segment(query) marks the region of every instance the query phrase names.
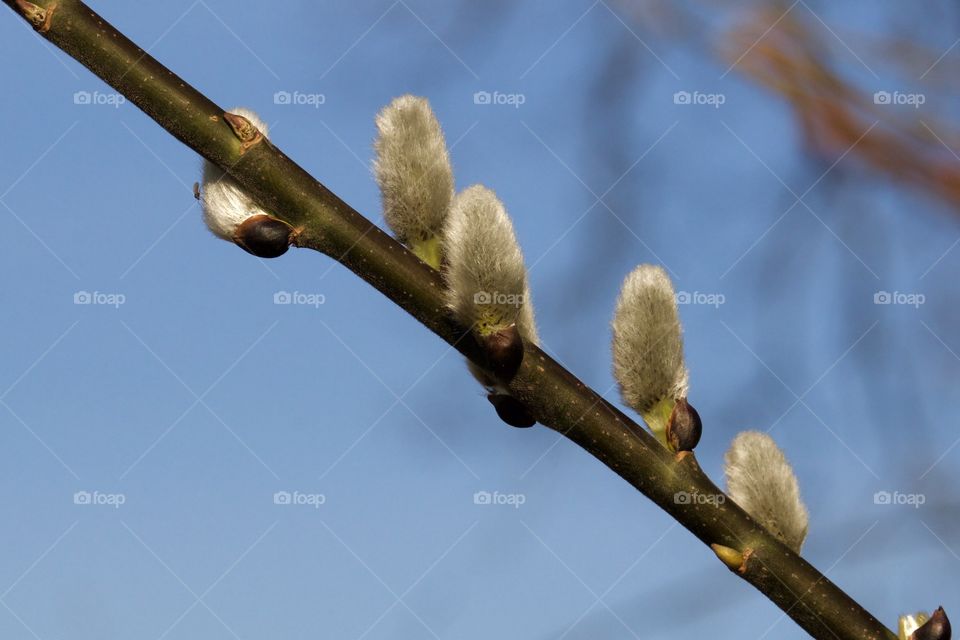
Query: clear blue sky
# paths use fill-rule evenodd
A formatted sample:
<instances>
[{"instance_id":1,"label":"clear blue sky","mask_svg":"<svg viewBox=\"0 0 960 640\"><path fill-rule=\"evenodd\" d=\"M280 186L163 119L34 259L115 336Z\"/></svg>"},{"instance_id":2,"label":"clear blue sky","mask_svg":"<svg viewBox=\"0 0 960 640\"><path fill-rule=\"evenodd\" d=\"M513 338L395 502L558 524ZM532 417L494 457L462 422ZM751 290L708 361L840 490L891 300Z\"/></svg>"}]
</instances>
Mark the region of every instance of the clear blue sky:
<instances>
[{"instance_id":1,"label":"clear blue sky","mask_svg":"<svg viewBox=\"0 0 960 640\"><path fill-rule=\"evenodd\" d=\"M0 15L4 135L0 160L0 337L0 496L6 509L0 536L0 636L6 638L589 638L802 638L804 634L758 593L725 572L705 547L601 464L547 429L513 430L499 423L457 354L341 266L318 254L294 250L279 260L259 261L206 232L191 192L200 160L74 61L54 50L5 9ZM956 220L934 201L875 182L834 192L845 169L807 164L789 110L725 65L647 37L615 3L294 2L237 4L219 0L172 0L160 3L91 3L108 20L220 105L252 107L271 125L271 137L289 155L360 211L380 221L378 194L369 169L374 114L395 95L412 93L429 97L451 142L458 188L481 181L497 191L513 216L529 265L544 346L585 381L616 402L610 367L608 322L622 277L638 262L663 263L681 291L723 295L724 305L683 305L693 401L706 422L698 458L718 478L723 451L739 429L769 429L795 465L812 520L805 556L891 626L899 613L942 605L960 613L957 507L957 377ZM872 304L878 290L925 294L921 307ZM674 104L677 90L724 95L720 107ZM921 507L874 504L878 490L925 496ZM818 14L836 29L855 24L865 5ZM520 507L474 504L479 491L524 496ZM280 290L323 296L320 306L273 304ZM474 103L477 91L522 96L522 105ZM866 56L870 83L888 89L882 65ZM285 491L320 504L274 505L274 493ZM277 91L324 97L287 105L274 102ZM76 492L120 504L74 504ZM610 97L603 88L620 74L630 75ZM95 304L74 304L79 292L97 293Z\"/></svg>"}]
</instances>

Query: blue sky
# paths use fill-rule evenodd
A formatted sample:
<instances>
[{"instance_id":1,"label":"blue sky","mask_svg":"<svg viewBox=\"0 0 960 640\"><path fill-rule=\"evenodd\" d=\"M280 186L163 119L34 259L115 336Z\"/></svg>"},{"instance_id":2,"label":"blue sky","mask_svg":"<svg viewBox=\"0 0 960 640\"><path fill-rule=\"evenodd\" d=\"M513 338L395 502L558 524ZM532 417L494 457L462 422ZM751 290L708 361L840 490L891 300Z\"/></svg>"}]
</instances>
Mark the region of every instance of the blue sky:
<instances>
[{"instance_id":1,"label":"blue sky","mask_svg":"<svg viewBox=\"0 0 960 640\"><path fill-rule=\"evenodd\" d=\"M513 430L500 423L455 352L334 261L304 250L261 262L206 232L191 191L200 159L8 13L0 22L4 85L0 233L7 241L0 255L0 362L1 496L8 509L0 539L0 635L9 638L490 638L805 637L774 605L723 570L706 548L600 463L547 429ZM296 2L283 5L173 0L162 3L91 3L105 18L220 105L252 107L271 125L271 137L283 150L358 210L380 222L378 194L369 169L374 113L397 94L428 96L450 141L458 189L480 181L497 191L511 213L528 262L544 347L596 390L617 402L609 355L609 319L622 277L641 261L666 265L679 291L723 297L722 304L682 305L693 401L706 422L698 459L719 480L723 451L740 429L769 429L794 464L812 517L805 556L891 626L899 613L959 602L955 481L960 339L954 326L957 220L938 202L848 170L809 163L788 108L723 64L650 36L615 3L564 3ZM839 31L877 13L867 2L841 9L807 8ZM878 90L890 86L882 61L848 59ZM874 294L885 291L924 295L923 305L875 305ZM923 506L874 504L878 490L923 497ZM522 505L476 505L475 492L522 496ZM674 103L678 91L723 96L723 105ZM274 305L277 292L297 292L323 304ZM274 504L276 492L289 492L305 504ZM476 104L477 91L498 95L502 104ZM944 33L939 48L946 52L957 34ZM277 91L301 97L277 104Z\"/></svg>"}]
</instances>

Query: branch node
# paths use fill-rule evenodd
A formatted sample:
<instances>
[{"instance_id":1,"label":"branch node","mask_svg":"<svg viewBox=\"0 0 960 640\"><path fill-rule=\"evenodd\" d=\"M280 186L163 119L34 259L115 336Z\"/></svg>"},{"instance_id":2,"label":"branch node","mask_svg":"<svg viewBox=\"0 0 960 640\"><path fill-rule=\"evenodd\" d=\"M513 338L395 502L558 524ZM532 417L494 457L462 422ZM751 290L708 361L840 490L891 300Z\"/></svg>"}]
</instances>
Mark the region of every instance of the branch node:
<instances>
[{"instance_id":1,"label":"branch node","mask_svg":"<svg viewBox=\"0 0 960 640\"><path fill-rule=\"evenodd\" d=\"M736 550L730 547L718 544L710 544L711 548L717 556L729 569L742 575L746 573L748 560L753 553L753 549L749 548L742 552Z\"/></svg>"},{"instance_id":2,"label":"branch node","mask_svg":"<svg viewBox=\"0 0 960 640\"><path fill-rule=\"evenodd\" d=\"M305 230L305 226L303 225L292 228L289 234L289 243L290 245L298 248L304 246L300 243L301 239L301 236Z\"/></svg>"},{"instance_id":3,"label":"branch node","mask_svg":"<svg viewBox=\"0 0 960 640\"><path fill-rule=\"evenodd\" d=\"M718 544L711 544L710 547L721 561L732 571L736 571L743 561L743 557L740 552L732 548Z\"/></svg>"},{"instance_id":4,"label":"branch node","mask_svg":"<svg viewBox=\"0 0 960 640\"><path fill-rule=\"evenodd\" d=\"M754 553L754 550L751 548L746 548L743 553L743 558L741 566L737 570L739 574L744 575L747 573L748 567L748 562Z\"/></svg>"},{"instance_id":5,"label":"branch node","mask_svg":"<svg viewBox=\"0 0 960 640\"><path fill-rule=\"evenodd\" d=\"M241 115L225 112L223 117L230 127L235 135L241 142L241 154L245 153L249 148L257 144L263 140L263 135L248 119Z\"/></svg>"},{"instance_id":6,"label":"branch node","mask_svg":"<svg viewBox=\"0 0 960 640\"><path fill-rule=\"evenodd\" d=\"M26 0L15 0L16 7L24 18L29 22L34 29L40 33L44 33L49 30L53 14L57 6L57 3L51 3L49 7L45 8Z\"/></svg>"}]
</instances>

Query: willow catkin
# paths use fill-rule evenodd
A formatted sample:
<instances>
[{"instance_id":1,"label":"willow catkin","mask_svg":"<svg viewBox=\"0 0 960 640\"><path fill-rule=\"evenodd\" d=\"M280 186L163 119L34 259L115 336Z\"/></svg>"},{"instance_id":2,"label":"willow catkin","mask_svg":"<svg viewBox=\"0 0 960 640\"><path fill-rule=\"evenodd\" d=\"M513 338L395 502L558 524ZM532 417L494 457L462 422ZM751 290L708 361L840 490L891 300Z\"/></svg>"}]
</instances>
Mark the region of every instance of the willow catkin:
<instances>
[{"instance_id":1,"label":"willow catkin","mask_svg":"<svg viewBox=\"0 0 960 640\"><path fill-rule=\"evenodd\" d=\"M436 268L440 262L436 250L454 193L453 173L442 129L427 100L419 97L405 95L395 99L380 111L376 118L378 134L374 144L375 153L374 172L380 189L385 221L398 239Z\"/></svg>"},{"instance_id":2,"label":"willow catkin","mask_svg":"<svg viewBox=\"0 0 960 640\"><path fill-rule=\"evenodd\" d=\"M800 551L808 530L808 512L800 497L799 486L792 468L781 450L769 435L759 432L747 431L737 435L726 454L724 467L729 496L741 507L773 535L795 551Z\"/></svg>"}]
</instances>

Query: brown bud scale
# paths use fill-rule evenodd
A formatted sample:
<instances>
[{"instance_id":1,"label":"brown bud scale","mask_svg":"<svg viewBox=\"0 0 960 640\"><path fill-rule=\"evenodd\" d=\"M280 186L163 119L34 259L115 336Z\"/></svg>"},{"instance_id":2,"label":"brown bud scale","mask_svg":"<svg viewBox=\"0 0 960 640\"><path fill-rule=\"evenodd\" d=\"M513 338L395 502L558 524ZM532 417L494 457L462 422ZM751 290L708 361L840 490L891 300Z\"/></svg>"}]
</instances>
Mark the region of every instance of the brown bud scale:
<instances>
[{"instance_id":1,"label":"brown bud scale","mask_svg":"<svg viewBox=\"0 0 960 640\"><path fill-rule=\"evenodd\" d=\"M666 429L666 435L667 441L673 451L677 452L693 450L699 442L702 434L702 423L698 413L684 398L680 398L675 404L668 421Z\"/></svg>"},{"instance_id":2,"label":"brown bud scale","mask_svg":"<svg viewBox=\"0 0 960 640\"><path fill-rule=\"evenodd\" d=\"M242 153L262 140L263 136L257 128L245 117L237 114L226 112L223 117L242 144L241 151Z\"/></svg>"},{"instance_id":3,"label":"brown bud scale","mask_svg":"<svg viewBox=\"0 0 960 640\"><path fill-rule=\"evenodd\" d=\"M32 25L34 29L41 33L45 32L50 28L50 24L53 13L56 8L56 3L51 3L47 9L26 0L16 0L16 5L22 16Z\"/></svg>"},{"instance_id":4,"label":"brown bud scale","mask_svg":"<svg viewBox=\"0 0 960 640\"><path fill-rule=\"evenodd\" d=\"M510 327L496 331L488 335L480 337L480 341L483 345L486 358L486 368L502 381L509 382L514 376L521 365L524 353L523 341L515 324Z\"/></svg>"},{"instance_id":5,"label":"brown bud scale","mask_svg":"<svg viewBox=\"0 0 960 640\"><path fill-rule=\"evenodd\" d=\"M944 611L943 607L939 607L931 616L929 620L913 632L910 637L910 640L950 640L952 632L950 623Z\"/></svg>"}]
</instances>

